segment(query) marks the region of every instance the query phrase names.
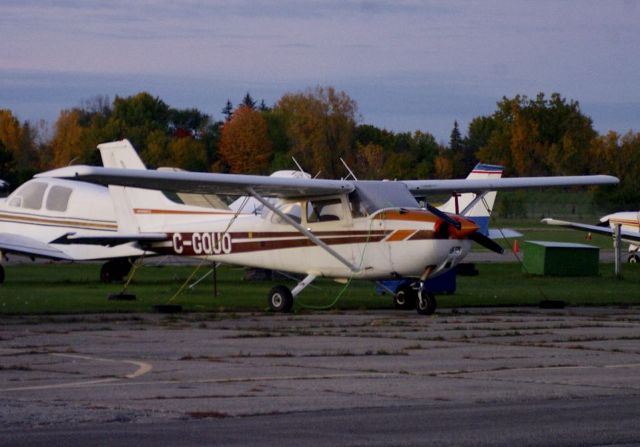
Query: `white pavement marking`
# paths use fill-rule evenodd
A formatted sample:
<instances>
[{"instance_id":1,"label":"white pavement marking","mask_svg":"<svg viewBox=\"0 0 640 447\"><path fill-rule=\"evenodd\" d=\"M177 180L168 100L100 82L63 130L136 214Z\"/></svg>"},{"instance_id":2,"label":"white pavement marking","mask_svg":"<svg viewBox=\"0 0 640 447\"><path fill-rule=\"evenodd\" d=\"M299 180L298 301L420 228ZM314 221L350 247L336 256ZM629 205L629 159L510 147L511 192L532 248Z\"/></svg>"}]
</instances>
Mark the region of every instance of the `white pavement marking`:
<instances>
[{"instance_id":1,"label":"white pavement marking","mask_svg":"<svg viewBox=\"0 0 640 447\"><path fill-rule=\"evenodd\" d=\"M151 364L146 362L131 360L123 360L102 358L75 354L53 353L48 353L48 355L59 357L73 358L83 360L104 362L117 363L122 363L131 364L137 366L137 370L132 373L124 375L125 379L134 379L150 372L153 368ZM98 385L120 381L123 377L108 378L84 381L71 382L56 384L9 388L0 390L2 391L44 390L49 389L71 388Z\"/></svg>"}]
</instances>

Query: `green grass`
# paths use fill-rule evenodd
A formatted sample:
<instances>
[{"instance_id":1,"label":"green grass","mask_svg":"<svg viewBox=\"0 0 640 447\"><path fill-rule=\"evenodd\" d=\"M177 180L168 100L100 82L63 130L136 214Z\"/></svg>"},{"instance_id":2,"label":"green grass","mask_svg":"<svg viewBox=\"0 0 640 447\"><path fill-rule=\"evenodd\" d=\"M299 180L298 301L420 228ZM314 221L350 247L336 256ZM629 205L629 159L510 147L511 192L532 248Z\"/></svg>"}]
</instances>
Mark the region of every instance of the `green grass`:
<instances>
[{"instance_id":1,"label":"green grass","mask_svg":"<svg viewBox=\"0 0 640 447\"><path fill-rule=\"evenodd\" d=\"M266 296L269 289L282 281L244 281L242 269L224 267L219 269L218 278L219 296L214 296L210 278L206 279L193 290L186 290L175 297L178 290L193 271L195 267L146 267L139 269L128 290L138 298L134 301L115 301L107 299L107 295L121 291L122 286L116 284L106 285L97 281L99 265L55 264L51 265L19 265L6 267L7 281L0 286L0 314L25 314L119 312L149 312L154 304L181 304L188 311L226 312L247 311L264 312L267 307ZM563 300L572 305L625 305L640 304L640 265L624 265L624 281L614 278L612 264L601 264L600 276L575 278L530 277L522 273L520 265L513 263L477 265L481 275L474 277L458 277L458 289L456 295L442 295L437 298L441 307L508 305L537 305L542 299ZM340 297L334 309L389 309L393 307L390 296L375 295L373 283L362 281L353 281ZM305 306L324 306L333 303L345 286L329 280L317 280L297 298L295 310L300 311ZM283 281L290 287L294 285L292 281Z\"/></svg>"}]
</instances>

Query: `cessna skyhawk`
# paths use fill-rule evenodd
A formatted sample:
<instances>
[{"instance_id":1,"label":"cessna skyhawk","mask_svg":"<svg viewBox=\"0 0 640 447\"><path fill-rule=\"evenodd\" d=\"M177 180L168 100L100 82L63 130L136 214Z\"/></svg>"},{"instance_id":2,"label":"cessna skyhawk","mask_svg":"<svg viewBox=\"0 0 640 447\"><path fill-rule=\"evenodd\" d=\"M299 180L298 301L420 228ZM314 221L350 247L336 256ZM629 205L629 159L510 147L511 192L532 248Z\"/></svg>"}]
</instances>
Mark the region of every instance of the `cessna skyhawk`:
<instances>
[{"instance_id":1,"label":"cessna skyhawk","mask_svg":"<svg viewBox=\"0 0 640 447\"><path fill-rule=\"evenodd\" d=\"M38 178L53 177L109 185L118 224L118 232L112 236L96 237L69 235L56 242L113 245L135 242L144 250L156 253L201 257L227 263L299 273L306 276L293 289L280 285L271 289L268 298L270 309L286 313L291 310L294 298L317 277L369 279L373 280L406 277L416 278L411 289L418 313L431 315L436 309L436 298L423 286L426 279L455 267L470 250L473 241L500 253L501 247L479 231L479 226L464 215L483 202L489 192L522 188L610 184L618 183L618 178L603 175L591 176L384 181L333 180L304 178L284 178L247 175L143 170L140 161L118 158L118 150L130 149L130 142L123 141L99 145L105 167L72 166L38 174ZM247 196L255 198L264 207L260 213L221 212L219 216L200 216L173 210L168 205L168 199L160 191ZM474 193L476 198L455 213L446 213L428 204L422 209L415 198L435 193Z\"/></svg>"}]
</instances>

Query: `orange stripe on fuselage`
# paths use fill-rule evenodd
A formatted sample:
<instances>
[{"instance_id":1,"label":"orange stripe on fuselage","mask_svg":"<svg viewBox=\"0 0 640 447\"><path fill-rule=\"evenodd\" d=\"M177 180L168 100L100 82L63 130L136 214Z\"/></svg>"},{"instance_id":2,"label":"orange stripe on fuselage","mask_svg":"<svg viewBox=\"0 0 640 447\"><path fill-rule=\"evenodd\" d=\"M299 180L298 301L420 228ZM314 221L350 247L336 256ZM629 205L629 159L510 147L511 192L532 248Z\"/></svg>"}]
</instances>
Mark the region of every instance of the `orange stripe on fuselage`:
<instances>
[{"instance_id":1,"label":"orange stripe on fuselage","mask_svg":"<svg viewBox=\"0 0 640 447\"><path fill-rule=\"evenodd\" d=\"M415 221L420 222L427 222L434 223L439 219L434 215L428 211L414 210L399 211L397 210L390 210L381 212L373 217L374 219L381 220Z\"/></svg>"},{"instance_id":2,"label":"orange stripe on fuselage","mask_svg":"<svg viewBox=\"0 0 640 447\"><path fill-rule=\"evenodd\" d=\"M394 232L384 241L387 242L391 242L400 241L404 240L408 238L416 232L416 230L398 230Z\"/></svg>"}]
</instances>

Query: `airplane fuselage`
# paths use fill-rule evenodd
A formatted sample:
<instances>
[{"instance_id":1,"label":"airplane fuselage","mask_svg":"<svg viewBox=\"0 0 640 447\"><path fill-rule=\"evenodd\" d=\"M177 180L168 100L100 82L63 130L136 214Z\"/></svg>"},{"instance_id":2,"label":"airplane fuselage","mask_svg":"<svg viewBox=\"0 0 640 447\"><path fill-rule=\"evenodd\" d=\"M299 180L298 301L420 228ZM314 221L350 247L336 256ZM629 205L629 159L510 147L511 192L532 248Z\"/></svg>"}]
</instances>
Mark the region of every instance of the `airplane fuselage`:
<instances>
[{"instance_id":1,"label":"airplane fuselage","mask_svg":"<svg viewBox=\"0 0 640 447\"><path fill-rule=\"evenodd\" d=\"M471 249L471 240L451 238L449 232L438 227L443 224L432 214L423 210L391 210L381 210L370 216L360 217L351 217L325 222L302 222L309 231L358 269L354 272L332 255L287 223L277 223L277 216L270 214L265 215L241 214L234 219L230 216L196 224L192 223L164 228L169 241L151 244L148 248L152 251L165 254L197 257L234 264L339 278L350 277L368 279L375 279L402 276L420 276L426 267L432 267L434 272L441 273L455 266ZM470 226L462 231L472 231Z\"/></svg>"}]
</instances>

